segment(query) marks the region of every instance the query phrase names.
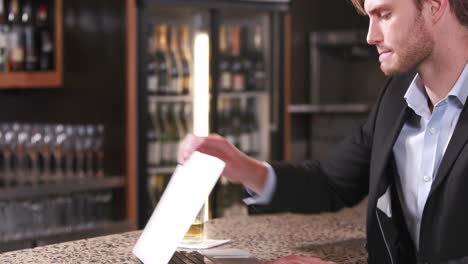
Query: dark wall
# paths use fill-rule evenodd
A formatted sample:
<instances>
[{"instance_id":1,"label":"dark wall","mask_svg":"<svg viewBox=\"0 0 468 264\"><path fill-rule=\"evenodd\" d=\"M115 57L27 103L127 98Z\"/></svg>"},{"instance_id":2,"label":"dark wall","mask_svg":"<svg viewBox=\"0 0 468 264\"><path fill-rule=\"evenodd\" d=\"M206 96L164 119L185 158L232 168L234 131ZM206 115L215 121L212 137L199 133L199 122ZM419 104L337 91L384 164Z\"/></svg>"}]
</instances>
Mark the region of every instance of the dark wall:
<instances>
[{"instance_id":1,"label":"dark wall","mask_svg":"<svg viewBox=\"0 0 468 264\"><path fill-rule=\"evenodd\" d=\"M368 19L358 14L350 0L291 0L292 38L291 48L292 52L291 57L291 104L305 104L309 103L309 86L310 82L309 75L309 47L308 43L309 33L313 31L343 30L350 29L366 29L368 25ZM314 122L315 117L313 115L295 114L291 116L291 141L290 151L291 155L290 159L297 160L312 157L307 143L310 136L310 124Z\"/></svg>"},{"instance_id":2,"label":"dark wall","mask_svg":"<svg viewBox=\"0 0 468 264\"><path fill-rule=\"evenodd\" d=\"M57 88L9 90L0 90L0 122L10 122L15 121L24 122L81 124L86 123L104 123L106 131L105 138L106 157L105 164L108 173L121 174L125 171L125 93L126 86L125 67L125 1L105 0L88 0L72 1L64 0L63 5L64 16L63 27L63 56L64 64L63 87Z\"/></svg>"}]
</instances>

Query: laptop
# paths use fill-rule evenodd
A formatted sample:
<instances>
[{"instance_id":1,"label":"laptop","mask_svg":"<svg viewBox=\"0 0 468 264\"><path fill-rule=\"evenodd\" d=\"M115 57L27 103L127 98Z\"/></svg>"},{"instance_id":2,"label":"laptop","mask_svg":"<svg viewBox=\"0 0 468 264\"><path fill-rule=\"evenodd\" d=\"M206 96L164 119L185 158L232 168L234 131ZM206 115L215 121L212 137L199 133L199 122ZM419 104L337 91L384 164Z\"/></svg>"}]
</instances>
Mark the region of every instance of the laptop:
<instances>
[{"instance_id":1,"label":"laptop","mask_svg":"<svg viewBox=\"0 0 468 264\"><path fill-rule=\"evenodd\" d=\"M223 161L215 157L195 151L188 160L182 165L177 166L157 206L135 245L132 253L144 264L184 264L188 263L205 264L256 264L261 262L249 254L234 255L230 256L226 254L209 254L210 250L205 250L202 252L194 251L190 252L186 251L176 251L179 245L196 215L203 205L206 199L218 180L225 166Z\"/></svg>"}]
</instances>

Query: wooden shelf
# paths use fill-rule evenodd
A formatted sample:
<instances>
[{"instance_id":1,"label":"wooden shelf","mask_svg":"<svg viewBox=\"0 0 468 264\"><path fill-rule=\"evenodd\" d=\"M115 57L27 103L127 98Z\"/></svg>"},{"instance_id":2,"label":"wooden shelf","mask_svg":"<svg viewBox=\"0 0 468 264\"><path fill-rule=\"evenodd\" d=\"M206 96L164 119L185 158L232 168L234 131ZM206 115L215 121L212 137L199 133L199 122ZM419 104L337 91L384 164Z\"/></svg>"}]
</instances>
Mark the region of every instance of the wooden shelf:
<instances>
[{"instance_id":1,"label":"wooden shelf","mask_svg":"<svg viewBox=\"0 0 468 264\"><path fill-rule=\"evenodd\" d=\"M38 230L35 232L31 232L26 234L13 237L0 237L0 252L10 250L14 250L15 246L24 248L24 245L34 245L41 246L49 244L62 242L93 237L130 231L130 224L126 221L116 221L114 222L104 222L91 225L86 225L69 228L58 228L51 230Z\"/></svg>"},{"instance_id":2,"label":"wooden shelf","mask_svg":"<svg viewBox=\"0 0 468 264\"><path fill-rule=\"evenodd\" d=\"M193 96L189 95L150 95L149 94L148 99L150 102L189 102L193 101Z\"/></svg>"},{"instance_id":3,"label":"wooden shelf","mask_svg":"<svg viewBox=\"0 0 468 264\"><path fill-rule=\"evenodd\" d=\"M54 0L54 8L55 12L54 15L55 19L54 24L54 65L55 69L53 71L43 72L39 71L27 72L12 72L0 73L0 89L36 88L49 88L62 86L63 82L63 7L62 0Z\"/></svg>"},{"instance_id":4,"label":"wooden shelf","mask_svg":"<svg viewBox=\"0 0 468 264\"><path fill-rule=\"evenodd\" d=\"M288 108L289 113L294 114L324 114L328 113L333 114L333 113L340 114L354 114L365 113L369 112L371 107L367 104L322 104L318 105L308 104L297 104L293 105L290 105Z\"/></svg>"},{"instance_id":5,"label":"wooden shelf","mask_svg":"<svg viewBox=\"0 0 468 264\"><path fill-rule=\"evenodd\" d=\"M149 166L147 169L147 173L150 175L148 176L159 174L172 174L174 171L176 167L176 165L172 165L174 166Z\"/></svg>"},{"instance_id":6,"label":"wooden shelf","mask_svg":"<svg viewBox=\"0 0 468 264\"><path fill-rule=\"evenodd\" d=\"M0 88L29 88L52 87L57 87L62 85L62 76L61 72L53 71L48 72L20 72L0 73Z\"/></svg>"},{"instance_id":7,"label":"wooden shelf","mask_svg":"<svg viewBox=\"0 0 468 264\"><path fill-rule=\"evenodd\" d=\"M117 176L98 179L90 179L66 181L56 184L42 184L35 186L28 186L5 188L0 188L0 201L4 201L26 199L30 199L53 195L64 195L76 192L85 192L123 188L125 187L125 177Z\"/></svg>"},{"instance_id":8,"label":"wooden shelf","mask_svg":"<svg viewBox=\"0 0 468 264\"><path fill-rule=\"evenodd\" d=\"M252 98L269 95L267 91L245 91L243 92L219 92L219 98Z\"/></svg>"}]
</instances>

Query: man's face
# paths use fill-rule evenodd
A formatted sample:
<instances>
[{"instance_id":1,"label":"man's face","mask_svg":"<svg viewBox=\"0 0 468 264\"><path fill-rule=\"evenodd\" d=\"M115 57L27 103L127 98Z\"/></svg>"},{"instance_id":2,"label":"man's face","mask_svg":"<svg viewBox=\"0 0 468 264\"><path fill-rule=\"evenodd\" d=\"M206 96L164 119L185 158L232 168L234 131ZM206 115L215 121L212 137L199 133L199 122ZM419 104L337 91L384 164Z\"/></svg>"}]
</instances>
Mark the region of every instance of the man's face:
<instances>
[{"instance_id":1,"label":"man's face","mask_svg":"<svg viewBox=\"0 0 468 264\"><path fill-rule=\"evenodd\" d=\"M380 55L379 58L381 69L386 75L395 75L405 73L418 66L430 56L434 45L434 41L426 24L425 19L414 0L365 0L365 9L369 17L369 29L367 38L367 42L371 45L375 45Z\"/></svg>"}]
</instances>

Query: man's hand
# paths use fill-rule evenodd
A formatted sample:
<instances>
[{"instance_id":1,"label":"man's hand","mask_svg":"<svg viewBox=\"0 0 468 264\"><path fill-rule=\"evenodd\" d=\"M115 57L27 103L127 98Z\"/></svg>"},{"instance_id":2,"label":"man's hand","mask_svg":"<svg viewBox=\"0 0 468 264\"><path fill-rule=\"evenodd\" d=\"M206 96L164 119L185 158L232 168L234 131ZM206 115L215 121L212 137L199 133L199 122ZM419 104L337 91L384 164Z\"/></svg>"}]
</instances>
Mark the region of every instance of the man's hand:
<instances>
[{"instance_id":1,"label":"man's hand","mask_svg":"<svg viewBox=\"0 0 468 264\"><path fill-rule=\"evenodd\" d=\"M226 164L223 174L229 181L243 184L248 188L255 192L260 192L263 188L265 183L267 172L266 166L260 162L247 156L239 150L224 138L215 134L213 134L207 137L199 137L192 135L188 135L181 143L178 150L178 162L182 164L187 160L194 151L198 151L218 158L224 161Z\"/></svg>"},{"instance_id":2,"label":"man's hand","mask_svg":"<svg viewBox=\"0 0 468 264\"><path fill-rule=\"evenodd\" d=\"M311 257L307 257L291 255L286 257L271 261L264 263L265 264L335 264L337 263L322 260L318 258Z\"/></svg>"}]
</instances>

